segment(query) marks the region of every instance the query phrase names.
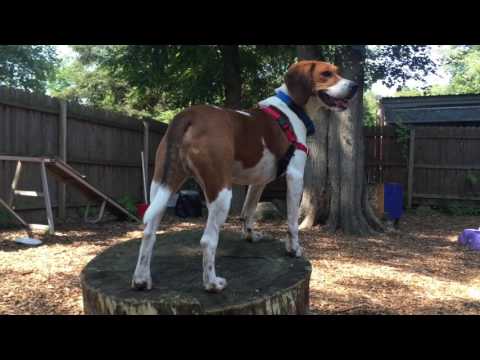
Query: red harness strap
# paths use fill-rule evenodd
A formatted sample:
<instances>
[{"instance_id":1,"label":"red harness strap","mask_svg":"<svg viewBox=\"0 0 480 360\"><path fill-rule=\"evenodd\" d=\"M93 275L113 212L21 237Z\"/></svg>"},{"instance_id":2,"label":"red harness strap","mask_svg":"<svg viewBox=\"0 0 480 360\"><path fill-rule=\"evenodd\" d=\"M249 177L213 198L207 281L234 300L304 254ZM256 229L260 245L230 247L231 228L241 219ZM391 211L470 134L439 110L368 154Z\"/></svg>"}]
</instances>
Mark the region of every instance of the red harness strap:
<instances>
[{"instance_id":1,"label":"red harness strap","mask_svg":"<svg viewBox=\"0 0 480 360\"><path fill-rule=\"evenodd\" d=\"M282 129L285 133L289 142L293 144L296 148L296 149L300 150L304 152L308 155L309 152L307 147L303 144L297 141L296 135L289 123L286 119L282 119L282 114L273 107L269 106L270 107L265 107L260 109L263 111L276 121L277 121Z\"/></svg>"}]
</instances>

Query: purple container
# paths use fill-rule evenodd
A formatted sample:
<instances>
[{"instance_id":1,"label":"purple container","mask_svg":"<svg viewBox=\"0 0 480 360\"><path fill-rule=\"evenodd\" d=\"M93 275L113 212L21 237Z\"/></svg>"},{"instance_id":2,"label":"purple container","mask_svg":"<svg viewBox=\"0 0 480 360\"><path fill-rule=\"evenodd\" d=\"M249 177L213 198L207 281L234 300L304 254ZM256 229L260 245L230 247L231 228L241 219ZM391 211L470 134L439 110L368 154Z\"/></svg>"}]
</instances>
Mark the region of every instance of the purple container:
<instances>
[{"instance_id":1,"label":"purple container","mask_svg":"<svg viewBox=\"0 0 480 360\"><path fill-rule=\"evenodd\" d=\"M465 245L469 247L470 249L480 251L480 229L466 229L458 236L458 241L461 245Z\"/></svg>"}]
</instances>

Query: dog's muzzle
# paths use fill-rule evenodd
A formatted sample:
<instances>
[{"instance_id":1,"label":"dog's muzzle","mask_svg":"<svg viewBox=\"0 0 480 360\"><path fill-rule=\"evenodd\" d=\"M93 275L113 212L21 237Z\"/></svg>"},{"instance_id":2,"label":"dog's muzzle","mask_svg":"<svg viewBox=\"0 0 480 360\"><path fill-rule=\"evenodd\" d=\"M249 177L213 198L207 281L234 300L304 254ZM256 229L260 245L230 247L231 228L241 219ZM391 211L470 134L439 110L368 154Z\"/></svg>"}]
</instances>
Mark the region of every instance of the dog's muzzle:
<instances>
[{"instance_id":1,"label":"dog's muzzle","mask_svg":"<svg viewBox=\"0 0 480 360\"><path fill-rule=\"evenodd\" d=\"M347 109L349 100L351 100L356 94L359 88L359 85L353 81L343 80L341 84L327 90L321 90L317 92L317 94L321 101L326 105L331 108L337 109L342 111ZM345 82L348 81L348 83Z\"/></svg>"}]
</instances>

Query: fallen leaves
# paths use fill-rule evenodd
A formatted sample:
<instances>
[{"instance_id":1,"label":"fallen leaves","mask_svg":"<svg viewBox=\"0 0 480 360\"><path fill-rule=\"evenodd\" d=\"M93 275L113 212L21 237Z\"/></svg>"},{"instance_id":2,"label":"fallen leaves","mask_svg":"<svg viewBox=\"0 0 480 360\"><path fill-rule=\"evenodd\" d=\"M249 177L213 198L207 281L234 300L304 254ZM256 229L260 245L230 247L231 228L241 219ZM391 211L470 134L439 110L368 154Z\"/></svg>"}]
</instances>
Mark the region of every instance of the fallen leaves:
<instances>
[{"instance_id":1,"label":"fallen leaves","mask_svg":"<svg viewBox=\"0 0 480 360\"><path fill-rule=\"evenodd\" d=\"M478 217L449 217L435 214L424 217L408 215L400 222L400 234L385 235L363 238L327 233L321 226L301 232L301 243L313 267L310 285L310 306L312 314L480 314L480 252L469 251L457 244L456 237L464 228L477 227ZM100 224L58 226L56 236L45 235L39 238L45 243L38 247L26 247L14 242L15 237L24 235L22 231L0 231L0 314L83 314L83 304L79 275L84 266L96 255L110 246L142 235L142 226L129 223L112 222ZM183 221L168 216L162 223L158 233L203 228L205 219ZM287 231L286 222L258 223L258 230L268 236L283 239ZM225 225L225 229L240 231L240 222L234 217Z\"/></svg>"}]
</instances>

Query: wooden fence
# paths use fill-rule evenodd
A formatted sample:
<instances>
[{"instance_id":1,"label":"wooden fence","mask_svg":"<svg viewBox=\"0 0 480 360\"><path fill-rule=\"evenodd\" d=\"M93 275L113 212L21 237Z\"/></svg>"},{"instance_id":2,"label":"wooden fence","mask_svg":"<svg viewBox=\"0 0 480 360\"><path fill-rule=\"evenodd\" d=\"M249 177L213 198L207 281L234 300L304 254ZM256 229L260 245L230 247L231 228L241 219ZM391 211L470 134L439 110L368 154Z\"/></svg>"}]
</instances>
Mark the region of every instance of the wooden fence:
<instances>
[{"instance_id":1,"label":"wooden fence","mask_svg":"<svg viewBox=\"0 0 480 360\"><path fill-rule=\"evenodd\" d=\"M381 126L376 127L364 127L366 175L369 184L375 184L383 182L392 182L401 183L406 190L408 179L408 164L409 144L408 139L401 141L398 134L394 126Z\"/></svg>"},{"instance_id":2,"label":"wooden fence","mask_svg":"<svg viewBox=\"0 0 480 360\"><path fill-rule=\"evenodd\" d=\"M143 196L140 152L146 150L149 164L149 183L152 175L155 151L166 129L165 125L149 119L141 120L116 113L103 111L72 103L63 103L57 99L0 87L0 154L27 156L41 156L66 158L68 163L86 176L92 184L116 199L127 196L136 203L142 201ZM408 198L414 204L441 200L480 201L480 127L416 127L412 137L401 139L393 126L364 128L365 139L366 173L369 183L390 182L402 183ZM45 214L42 199L20 198L16 202L19 212L29 221L45 221ZM15 169L15 163L0 161L0 197L7 199ZM67 186L65 205L67 210L67 216L78 213L88 203L83 195ZM32 165L26 167L18 187L25 190L40 189L41 182L39 169ZM262 199L285 198L285 180L281 178L268 186ZM62 187L50 177L50 187L54 210L62 203Z\"/></svg>"},{"instance_id":3,"label":"wooden fence","mask_svg":"<svg viewBox=\"0 0 480 360\"><path fill-rule=\"evenodd\" d=\"M476 127L417 127L415 131L413 141L414 145L413 158L413 183L412 196L414 202L429 202L441 200L480 201L480 128Z\"/></svg>"},{"instance_id":4,"label":"wooden fence","mask_svg":"<svg viewBox=\"0 0 480 360\"><path fill-rule=\"evenodd\" d=\"M143 192L140 151L146 151L149 165L149 179L152 175L153 162L156 149L166 129L166 125L149 119L140 120L117 113L104 111L73 103L66 103L54 98L24 92L8 88L0 87L0 154L30 156L58 157L64 159L77 170L87 176L87 180L100 189L116 199L127 197L136 202L142 201ZM15 202L20 213L30 221L45 221L43 199L31 198L18 198ZM10 191L10 186L15 170L15 162L0 161L0 197L7 198ZM25 190L40 189L40 171L33 165L26 165L18 187ZM81 194L67 186L66 201L67 215L77 214L79 209L87 205L87 199ZM52 203L55 211L61 204L61 187L53 178L49 178Z\"/></svg>"},{"instance_id":5,"label":"wooden fence","mask_svg":"<svg viewBox=\"0 0 480 360\"><path fill-rule=\"evenodd\" d=\"M426 204L455 201L470 202L480 201L480 127L450 126L415 126L402 136L400 131L393 126L365 128L366 154L366 171L369 182L396 182L402 184L406 195L405 202L407 206L418 204Z\"/></svg>"},{"instance_id":6,"label":"wooden fence","mask_svg":"<svg viewBox=\"0 0 480 360\"><path fill-rule=\"evenodd\" d=\"M470 202L480 202L480 127L452 127L436 126L414 127L412 132L401 132L393 126L364 128L365 142L365 168L367 179L370 184L375 184L383 182L393 182L402 184L405 195L405 206L413 205L455 201ZM266 200L285 196L285 182L283 178L268 185L262 198Z\"/></svg>"}]
</instances>

